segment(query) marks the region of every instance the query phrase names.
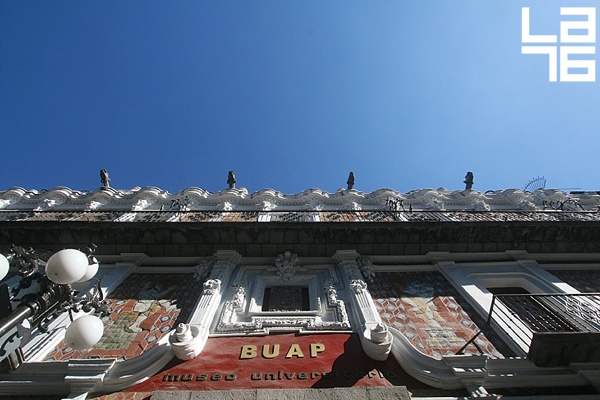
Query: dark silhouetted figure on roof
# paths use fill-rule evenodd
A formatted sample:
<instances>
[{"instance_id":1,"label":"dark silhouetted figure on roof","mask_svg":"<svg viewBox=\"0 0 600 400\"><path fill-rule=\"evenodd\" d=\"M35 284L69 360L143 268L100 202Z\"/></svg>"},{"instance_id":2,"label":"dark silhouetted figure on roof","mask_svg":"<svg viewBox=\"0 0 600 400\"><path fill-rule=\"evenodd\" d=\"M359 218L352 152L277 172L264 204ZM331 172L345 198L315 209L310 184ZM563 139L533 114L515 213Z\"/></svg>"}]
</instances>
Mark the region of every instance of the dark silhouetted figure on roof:
<instances>
[{"instance_id":1,"label":"dark silhouetted figure on roof","mask_svg":"<svg viewBox=\"0 0 600 400\"><path fill-rule=\"evenodd\" d=\"M352 172L350 172L349 175L347 182L348 187L346 188L349 190L353 189L355 181L354 173Z\"/></svg>"},{"instance_id":2,"label":"dark silhouetted figure on roof","mask_svg":"<svg viewBox=\"0 0 600 400\"><path fill-rule=\"evenodd\" d=\"M473 181L473 173L471 172L467 172L464 183L466 184L465 190L471 190L474 182Z\"/></svg>"},{"instance_id":3,"label":"dark silhouetted figure on roof","mask_svg":"<svg viewBox=\"0 0 600 400\"><path fill-rule=\"evenodd\" d=\"M227 182L229 186L229 189L231 189L235 188L236 181L235 176L233 171L229 171L228 176L228 178Z\"/></svg>"},{"instance_id":4,"label":"dark silhouetted figure on roof","mask_svg":"<svg viewBox=\"0 0 600 400\"><path fill-rule=\"evenodd\" d=\"M106 169L101 169L100 171L100 175L102 186L103 188L107 188L110 187L109 184L110 179L108 173Z\"/></svg>"}]
</instances>

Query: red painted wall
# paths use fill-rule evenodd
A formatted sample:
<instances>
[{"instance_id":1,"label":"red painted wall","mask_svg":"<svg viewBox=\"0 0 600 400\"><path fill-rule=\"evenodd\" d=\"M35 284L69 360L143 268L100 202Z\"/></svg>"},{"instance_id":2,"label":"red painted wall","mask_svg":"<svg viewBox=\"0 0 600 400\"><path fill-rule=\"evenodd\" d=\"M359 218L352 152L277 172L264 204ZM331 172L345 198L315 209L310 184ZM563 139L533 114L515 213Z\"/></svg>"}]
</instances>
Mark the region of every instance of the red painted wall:
<instances>
[{"instance_id":1,"label":"red painted wall","mask_svg":"<svg viewBox=\"0 0 600 400\"><path fill-rule=\"evenodd\" d=\"M366 356L362 350L358 336L354 334L321 334L315 335L273 334L268 336L234 337L210 338L201 354L193 360L176 363L148 380L126 390L141 392L160 390L217 390L263 388L302 388L368 386L424 386L413 379L402 370L392 356L385 362L377 362ZM264 356L262 350L266 346Z\"/></svg>"}]
</instances>

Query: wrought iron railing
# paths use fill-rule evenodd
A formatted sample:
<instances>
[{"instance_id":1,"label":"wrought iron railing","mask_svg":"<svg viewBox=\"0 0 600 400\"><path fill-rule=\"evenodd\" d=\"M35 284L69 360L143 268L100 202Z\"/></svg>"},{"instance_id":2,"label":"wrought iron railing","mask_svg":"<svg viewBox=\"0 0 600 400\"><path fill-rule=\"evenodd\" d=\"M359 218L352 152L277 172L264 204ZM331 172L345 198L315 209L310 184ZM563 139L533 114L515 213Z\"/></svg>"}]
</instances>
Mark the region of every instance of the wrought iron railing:
<instances>
[{"instance_id":1,"label":"wrought iron railing","mask_svg":"<svg viewBox=\"0 0 600 400\"><path fill-rule=\"evenodd\" d=\"M493 296L486 325L456 353L461 355L470 344L476 345L476 340L479 335L493 328L502 329L525 353L529 353L535 334L600 334L600 293L585 293L581 294L501 294Z\"/></svg>"},{"instance_id":2,"label":"wrought iron railing","mask_svg":"<svg viewBox=\"0 0 600 400\"><path fill-rule=\"evenodd\" d=\"M559 211L391 211L387 210L327 211L181 211L87 211L80 210L74 211L34 211L0 210L0 221L36 222L47 221L108 222L290 222L294 223L303 222L372 222L395 223L428 222L517 222L540 221L549 222L572 221L600 221L600 212L582 211L577 212Z\"/></svg>"}]
</instances>

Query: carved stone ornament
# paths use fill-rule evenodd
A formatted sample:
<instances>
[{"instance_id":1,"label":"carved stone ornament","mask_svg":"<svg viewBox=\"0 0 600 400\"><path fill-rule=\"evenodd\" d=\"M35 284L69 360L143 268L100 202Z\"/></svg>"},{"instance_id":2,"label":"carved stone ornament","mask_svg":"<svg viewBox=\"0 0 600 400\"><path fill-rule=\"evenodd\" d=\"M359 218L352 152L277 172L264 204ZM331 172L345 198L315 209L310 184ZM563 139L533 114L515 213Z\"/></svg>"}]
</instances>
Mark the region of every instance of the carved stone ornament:
<instances>
[{"instance_id":1,"label":"carved stone ornament","mask_svg":"<svg viewBox=\"0 0 600 400\"><path fill-rule=\"evenodd\" d=\"M214 266L217 260L215 256L205 257L200 261L200 263L195 267L195 271L192 279L196 282L202 281L208 277Z\"/></svg>"},{"instance_id":2,"label":"carved stone ornament","mask_svg":"<svg viewBox=\"0 0 600 400\"><path fill-rule=\"evenodd\" d=\"M373 270L373 266L372 262L369 258L365 256L362 256L357 258L357 263L360 270L362 274L366 281L373 282L373 280L376 276L375 272Z\"/></svg>"},{"instance_id":3,"label":"carved stone ornament","mask_svg":"<svg viewBox=\"0 0 600 400\"><path fill-rule=\"evenodd\" d=\"M93 210L92 202L100 202L106 210L124 212L139 208L157 210L163 205L166 211L245 211L268 210L276 205L278 209L292 209L300 211L350 211L380 211L384 210L401 211L471 211L475 199L481 200L493 211L519 210L528 211L548 211L552 210L577 212L594 211L600 207L600 196L595 192L567 193L557 189L540 189L530 192L514 189L488 191L484 193L469 189L465 190L429 189L425 188L402 193L388 189L381 189L368 193L352 190L342 190L332 193L317 189L309 189L299 193L287 195L272 189L264 189L251 194L241 189L232 189L212 193L202 189L192 187L173 194L158 188L150 187L122 190L104 188L91 192L74 190L62 187L39 191L14 187L0 193L0 209L12 211L43 211L56 209L74 211ZM146 200L152 205L136 204L140 198Z\"/></svg>"},{"instance_id":4,"label":"carved stone ornament","mask_svg":"<svg viewBox=\"0 0 600 400\"><path fill-rule=\"evenodd\" d=\"M334 279L325 279L322 287L325 293L328 312L324 312L321 302L322 293L319 288L314 287L312 301L310 310L301 310L261 311L260 305L253 308L252 304L263 297L265 288L262 275L254 284L254 288L251 294L247 293L248 282L240 283L233 286L234 292L231 299L223 304L216 331L222 333L266 333L270 331L285 330L292 330L304 332L315 331L345 331L352 328L344 302L338 298L337 291L334 285ZM316 277L312 276L307 280L306 275L296 276L296 280L304 276L305 282L316 281ZM289 286L278 284L275 288L285 288ZM288 254L288 261L292 259L291 254ZM247 306L246 302L250 302L250 307ZM268 282L278 282L273 279ZM282 262L286 258L282 256Z\"/></svg>"},{"instance_id":5,"label":"carved stone ornament","mask_svg":"<svg viewBox=\"0 0 600 400\"><path fill-rule=\"evenodd\" d=\"M277 274L280 278L281 281L288 282L296 275L299 264L298 258L296 254L292 254L290 251L286 251L283 255L279 254L276 260Z\"/></svg>"},{"instance_id":6,"label":"carved stone ornament","mask_svg":"<svg viewBox=\"0 0 600 400\"><path fill-rule=\"evenodd\" d=\"M338 299L337 295L337 291L334 286L332 280L328 280L324 282L324 289L327 295L328 305L336 310L337 319L341 326L346 328L350 328L350 324L344 301Z\"/></svg>"},{"instance_id":7,"label":"carved stone ornament","mask_svg":"<svg viewBox=\"0 0 600 400\"><path fill-rule=\"evenodd\" d=\"M350 284L352 288L356 294L360 294L364 292L363 291L367 289L367 283L364 281L360 279L353 279Z\"/></svg>"},{"instance_id":8,"label":"carved stone ornament","mask_svg":"<svg viewBox=\"0 0 600 400\"><path fill-rule=\"evenodd\" d=\"M203 288L204 288L203 293L205 295L212 295L220 288L221 282L219 279L210 279L205 282L204 281Z\"/></svg>"},{"instance_id":9,"label":"carved stone ornament","mask_svg":"<svg viewBox=\"0 0 600 400\"><path fill-rule=\"evenodd\" d=\"M246 292L245 287L241 286L237 288L237 289L232 302L233 308L236 310L242 311L244 308L246 301Z\"/></svg>"}]
</instances>

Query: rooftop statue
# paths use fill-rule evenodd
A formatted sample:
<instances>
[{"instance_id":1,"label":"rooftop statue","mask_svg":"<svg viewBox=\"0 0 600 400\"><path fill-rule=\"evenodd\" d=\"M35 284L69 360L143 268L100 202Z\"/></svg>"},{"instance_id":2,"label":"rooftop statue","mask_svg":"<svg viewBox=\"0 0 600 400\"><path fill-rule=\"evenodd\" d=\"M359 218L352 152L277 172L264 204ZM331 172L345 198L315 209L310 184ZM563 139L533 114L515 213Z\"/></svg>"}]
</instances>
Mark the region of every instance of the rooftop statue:
<instances>
[{"instance_id":1,"label":"rooftop statue","mask_svg":"<svg viewBox=\"0 0 600 400\"><path fill-rule=\"evenodd\" d=\"M473 173L471 172L467 172L464 183L466 184L465 190L471 190L474 182L473 181Z\"/></svg>"},{"instance_id":2,"label":"rooftop statue","mask_svg":"<svg viewBox=\"0 0 600 400\"><path fill-rule=\"evenodd\" d=\"M229 186L229 189L231 189L235 188L236 181L235 176L233 171L229 171L228 176L228 178L227 182Z\"/></svg>"},{"instance_id":3,"label":"rooftop statue","mask_svg":"<svg viewBox=\"0 0 600 400\"><path fill-rule=\"evenodd\" d=\"M110 179L108 173L106 169L101 169L100 171L100 175L102 186L102 187L106 188L110 187L109 184Z\"/></svg>"},{"instance_id":4,"label":"rooftop statue","mask_svg":"<svg viewBox=\"0 0 600 400\"><path fill-rule=\"evenodd\" d=\"M352 172L350 172L349 175L347 182L348 187L346 188L349 190L353 189L355 181L354 173Z\"/></svg>"}]
</instances>

